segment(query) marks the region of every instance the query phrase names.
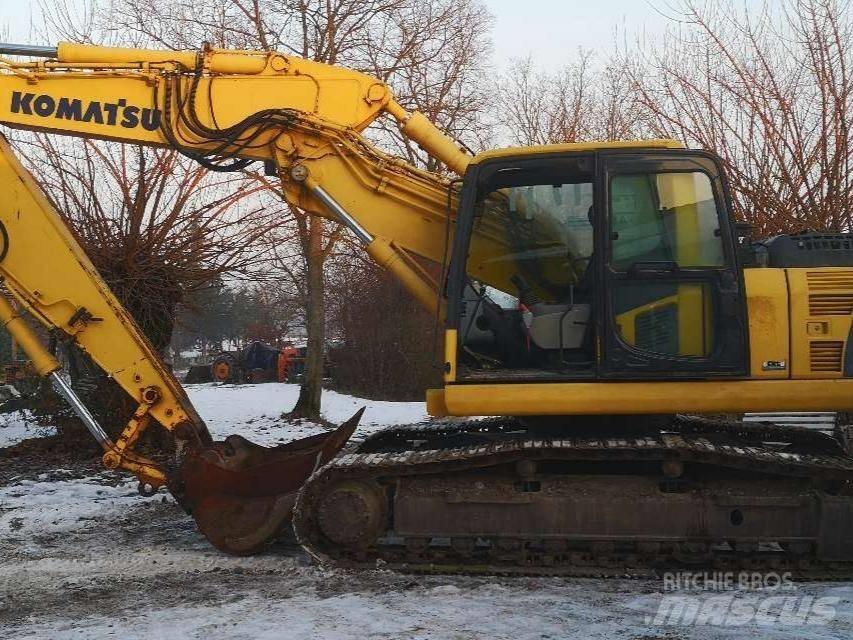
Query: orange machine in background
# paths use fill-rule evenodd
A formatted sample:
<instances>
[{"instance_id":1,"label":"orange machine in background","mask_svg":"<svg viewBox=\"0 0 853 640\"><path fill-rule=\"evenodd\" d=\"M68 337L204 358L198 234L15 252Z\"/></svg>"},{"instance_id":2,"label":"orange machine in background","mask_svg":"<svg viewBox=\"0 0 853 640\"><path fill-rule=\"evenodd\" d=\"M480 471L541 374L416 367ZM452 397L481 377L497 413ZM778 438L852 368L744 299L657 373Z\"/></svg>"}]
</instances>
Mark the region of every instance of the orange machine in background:
<instances>
[{"instance_id":1,"label":"orange machine in background","mask_svg":"<svg viewBox=\"0 0 853 640\"><path fill-rule=\"evenodd\" d=\"M292 380L298 375L297 368L297 364L303 360L298 349L293 346L291 342L287 342L280 351L278 359L278 382L287 382Z\"/></svg>"},{"instance_id":2,"label":"orange machine in background","mask_svg":"<svg viewBox=\"0 0 853 640\"><path fill-rule=\"evenodd\" d=\"M206 369L208 381L236 384L247 383L282 382L294 382L304 367L304 351L287 342L280 348L255 341L239 351L226 351L219 354ZM186 382L202 382L195 372L192 380L187 379Z\"/></svg>"}]
</instances>

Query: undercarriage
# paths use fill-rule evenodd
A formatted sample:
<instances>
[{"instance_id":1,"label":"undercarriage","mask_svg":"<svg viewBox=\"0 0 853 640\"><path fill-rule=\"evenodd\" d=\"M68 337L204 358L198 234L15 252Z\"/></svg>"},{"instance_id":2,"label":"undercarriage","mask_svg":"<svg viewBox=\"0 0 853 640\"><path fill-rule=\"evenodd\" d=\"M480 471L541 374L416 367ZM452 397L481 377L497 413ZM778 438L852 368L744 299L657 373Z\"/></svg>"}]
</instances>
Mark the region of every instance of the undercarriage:
<instances>
[{"instance_id":1,"label":"undercarriage","mask_svg":"<svg viewBox=\"0 0 853 640\"><path fill-rule=\"evenodd\" d=\"M505 418L452 423L419 424L384 431L366 440L355 452L339 457L313 475L299 495L293 517L298 540L317 558L352 568L386 566L406 571L562 575L641 575L676 570L768 570L789 572L801 578L832 578L853 574L853 537L849 533L853 518L853 462L837 438L804 428L731 422L679 416L649 420L639 417L613 421L632 428L612 430L609 436L591 435L580 419L567 419L563 429Z\"/></svg>"}]
</instances>

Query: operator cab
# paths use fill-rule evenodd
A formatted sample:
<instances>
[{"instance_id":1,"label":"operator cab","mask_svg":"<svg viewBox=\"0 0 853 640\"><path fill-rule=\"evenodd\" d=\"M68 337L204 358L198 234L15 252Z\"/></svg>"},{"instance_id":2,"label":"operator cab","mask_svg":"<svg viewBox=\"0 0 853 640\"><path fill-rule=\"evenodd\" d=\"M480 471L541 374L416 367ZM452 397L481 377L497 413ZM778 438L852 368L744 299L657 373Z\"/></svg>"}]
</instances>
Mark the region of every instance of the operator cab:
<instances>
[{"instance_id":1,"label":"operator cab","mask_svg":"<svg viewBox=\"0 0 853 640\"><path fill-rule=\"evenodd\" d=\"M502 155L474 163L465 176L449 285L448 327L457 331L457 381L504 380L544 380L672 374L739 375L746 374L746 314L727 193L716 158L703 152L669 149L613 149L604 144L601 150L523 155Z\"/></svg>"}]
</instances>

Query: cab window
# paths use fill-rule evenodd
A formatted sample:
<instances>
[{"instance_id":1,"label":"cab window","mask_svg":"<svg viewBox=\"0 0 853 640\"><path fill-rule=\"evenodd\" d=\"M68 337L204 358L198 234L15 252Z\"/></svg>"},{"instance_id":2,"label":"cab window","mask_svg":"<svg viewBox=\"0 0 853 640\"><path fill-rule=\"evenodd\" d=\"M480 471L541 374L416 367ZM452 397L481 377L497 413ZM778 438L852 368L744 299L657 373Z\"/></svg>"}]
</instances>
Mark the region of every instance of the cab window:
<instances>
[{"instance_id":1,"label":"cab window","mask_svg":"<svg viewBox=\"0 0 853 640\"><path fill-rule=\"evenodd\" d=\"M670 264L683 268L721 267L725 264L719 217L710 180L706 173L697 171L624 175L615 175L610 181L611 207L611 269L625 271L636 265Z\"/></svg>"}]
</instances>

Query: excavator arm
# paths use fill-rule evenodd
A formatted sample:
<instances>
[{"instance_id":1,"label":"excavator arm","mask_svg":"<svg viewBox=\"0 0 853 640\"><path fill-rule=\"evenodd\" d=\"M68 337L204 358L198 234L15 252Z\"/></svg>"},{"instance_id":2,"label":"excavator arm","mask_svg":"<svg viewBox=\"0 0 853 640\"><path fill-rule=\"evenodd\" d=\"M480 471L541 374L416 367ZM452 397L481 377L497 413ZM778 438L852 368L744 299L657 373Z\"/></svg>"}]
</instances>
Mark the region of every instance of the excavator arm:
<instances>
[{"instance_id":1,"label":"excavator arm","mask_svg":"<svg viewBox=\"0 0 853 640\"><path fill-rule=\"evenodd\" d=\"M202 532L215 546L227 552L241 554L254 552L273 538L288 519L297 490L317 466L332 458L344 445L359 422L361 411L329 435L316 436L273 449L257 446L236 435L216 443L181 386L103 280L27 170L19 163L6 139L0 135L0 183L4 193L0 217L0 321L31 359L38 373L51 379L57 392L64 397L102 448L105 467L130 472L138 477L140 494L151 495L164 485L195 518ZM111 439L59 371L60 363L26 321L21 308L59 339L75 344L134 399L138 406L117 439ZM173 462L154 461L134 450L141 436L154 422L173 435L177 454Z\"/></svg>"},{"instance_id":2,"label":"excavator arm","mask_svg":"<svg viewBox=\"0 0 853 640\"><path fill-rule=\"evenodd\" d=\"M374 260L397 276L425 307L440 312L438 285L417 258L439 262L445 257L453 231L454 192L449 181L386 154L361 135L382 114L397 120L403 133L458 174L463 172L471 158L420 113L407 113L393 98L387 85L360 73L274 53L204 50L197 52L149 51L61 43L57 48L0 45L0 54L46 58L28 63L0 57L0 123L15 128L175 149L215 170L241 170L258 160L280 178L283 198L296 207L347 225ZM0 215L0 270L7 292L42 325L78 345L139 404L120 437L112 442L59 373L59 364L5 297L0 298L0 319L33 360L40 373L50 377L104 449L104 464L136 474L145 493L166 485L194 516L204 534L219 548L234 553L253 552L276 535L289 516L296 491L305 479L343 446L358 422L358 414L334 433L274 449L261 448L236 435L215 443L184 391L101 278L59 216L3 138L0 142L0 179L5 195ZM135 445L152 420L172 433L183 455L179 470L168 470L133 451ZM492 252L502 236L484 230L475 239L471 252Z\"/></svg>"},{"instance_id":3,"label":"excavator arm","mask_svg":"<svg viewBox=\"0 0 853 640\"><path fill-rule=\"evenodd\" d=\"M30 174L19 162L6 139L0 136L0 184L3 188L3 203L0 212L0 272L5 290L42 325L73 341L83 350L139 404L127 427L115 443L110 440L59 375L60 364L44 347L4 294L0 299L0 315L5 326L29 355L39 373L52 378L58 389L81 415L87 426L105 450L104 463L110 468L120 468L135 473L143 483L155 488L166 483L166 475L156 464L133 453L133 446L153 418L164 427L200 444L210 444L211 437L183 390L129 315L109 289Z\"/></svg>"},{"instance_id":4,"label":"excavator arm","mask_svg":"<svg viewBox=\"0 0 853 640\"><path fill-rule=\"evenodd\" d=\"M453 232L454 197L449 181L381 151L361 133L381 115L395 119L405 135L458 174L462 174L472 158L420 113L408 113L394 99L386 84L351 70L273 53L223 51L173 52L110 48L62 43L56 48L1 47L3 51L51 56L47 61L19 64L6 59L0 66L0 122L12 127L176 149L213 168L240 169L253 161L262 161L281 178L282 194L288 202L310 213L335 220L348 226L375 260L397 276L423 305L434 311L439 298L435 284L413 256L441 262ZM492 252L502 236L480 233L471 247L472 252Z\"/></svg>"}]
</instances>

